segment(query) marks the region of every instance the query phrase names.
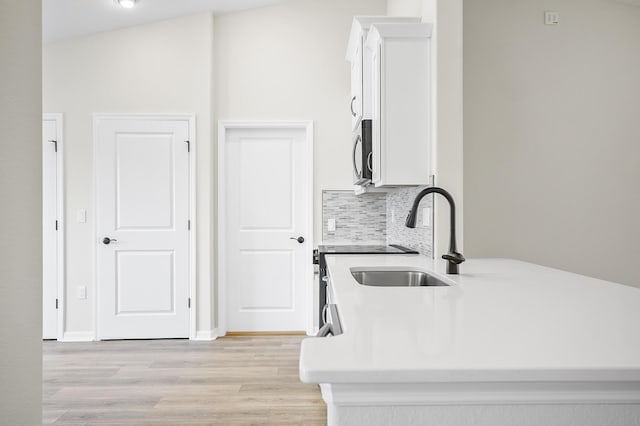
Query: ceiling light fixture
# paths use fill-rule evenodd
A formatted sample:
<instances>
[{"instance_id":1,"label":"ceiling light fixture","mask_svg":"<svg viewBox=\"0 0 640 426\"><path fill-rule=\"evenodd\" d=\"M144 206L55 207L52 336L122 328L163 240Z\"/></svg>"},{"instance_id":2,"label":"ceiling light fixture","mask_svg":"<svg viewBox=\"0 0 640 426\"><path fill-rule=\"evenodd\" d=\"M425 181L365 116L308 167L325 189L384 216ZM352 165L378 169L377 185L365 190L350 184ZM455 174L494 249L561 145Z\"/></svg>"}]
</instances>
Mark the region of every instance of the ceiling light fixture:
<instances>
[{"instance_id":1,"label":"ceiling light fixture","mask_svg":"<svg viewBox=\"0 0 640 426\"><path fill-rule=\"evenodd\" d=\"M131 8L135 6L136 0L118 0L119 5L123 7L124 8Z\"/></svg>"}]
</instances>

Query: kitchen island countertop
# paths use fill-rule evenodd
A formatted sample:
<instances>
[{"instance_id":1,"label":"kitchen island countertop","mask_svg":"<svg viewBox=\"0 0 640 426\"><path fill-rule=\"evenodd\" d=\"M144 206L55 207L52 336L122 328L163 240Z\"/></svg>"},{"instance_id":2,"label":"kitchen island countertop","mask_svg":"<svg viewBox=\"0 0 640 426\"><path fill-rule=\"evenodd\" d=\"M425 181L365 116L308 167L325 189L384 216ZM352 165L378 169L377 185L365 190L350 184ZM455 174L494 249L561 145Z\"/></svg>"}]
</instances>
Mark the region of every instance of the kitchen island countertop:
<instances>
[{"instance_id":1,"label":"kitchen island countertop","mask_svg":"<svg viewBox=\"0 0 640 426\"><path fill-rule=\"evenodd\" d=\"M386 383L579 382L628 382L637 393L640 379L640 289L510 259L471 259L461 265L461 275L444 275L444 261L434 261L424 256L408 255L355 255L351 256L326 256L333 294L344 333L338 336L304 339L300 359L300 378L305 383ZM452 285L445 287L371 287L358 284L351 274L351 267L394 268L433 271Z\"/></svg>"}]
</instances>

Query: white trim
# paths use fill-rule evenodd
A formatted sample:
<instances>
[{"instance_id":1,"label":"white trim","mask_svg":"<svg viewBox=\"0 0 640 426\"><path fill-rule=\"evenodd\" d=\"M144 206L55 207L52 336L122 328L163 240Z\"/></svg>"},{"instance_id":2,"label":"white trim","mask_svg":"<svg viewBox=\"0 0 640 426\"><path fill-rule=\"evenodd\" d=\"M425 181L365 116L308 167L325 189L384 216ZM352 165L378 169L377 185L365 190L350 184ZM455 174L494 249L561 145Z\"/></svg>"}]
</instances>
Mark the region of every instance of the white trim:
<instances>
[{"instance_id":1,"label":"white trim","mask_svg":"<svg viewBox=\"0 0 640 426\"><path fill-rule=\"evenodd\" d=\"M196 172L197 158L196 127L195 114L189 114L184 117L188 117L189 125L190 150L189 161L189 217L190 223L189 246L189 284L190 314L189 339L197 339L196 327L197 323L197 230L197 223L196 219L197 203L197 176Z\"/></svg>"},{"instance_id":2,"label":"white trim","mask_svg":"<svg viewBox=\"0 0 640 426\"><path fill-rule=\"evenodd\" d=\"M214 330L199 330L197 331L195 337L191 339L193 340L200 341L211 341L215 340L218 336L217 329L212 329Z\"/></svg>"},{"instance_id":3,"label":"white trim","mask_svg":"<svg viewBox=\"0 0 640 426\"><path fill-rule=\"evenodd\" d=\"M308 156L306 165L308 185L307 190L307 199L308 213L307 217L308 243L305 247L305 258L310 260L305 265L304 276L308 278L305 284L307 289L306 296L307 301L306 312L307 319L306 331L308 335L313 335L313 265L311 261L314 243L314 229L313 225L314 203L314 128L312 120L289 121L267 121L219 120L218 125L218 166L217 223L218 247L217 251L218 267L217 279L218 295L217 305L218 319L218 336L224 336L227 332L226 309L226 226L226 206L224 201L226 197L225 158L226 133L228 129L282 128L291 129L305 129Z\"/></svg>"},{"instance_id":4,"label":"white trim","mask_svg":"<svg viewBox=\"0 0 640 426\"><path fill-rule=\"evenodd\" d=\"M99 121L105 119L130 120L145 119L149 120L182 121L188 121L189 125L190 152L189 159L189 218L191 225L191 229L189 233L189 251L188 256L189 260L189 297L191 301L189 332L189 339L196 339L197 299L197 281L196 207L197 203L196 180L196 165L197 161L196 148L196 118L194 113L180 114L144 113L93 113L93 207L95 214L95 219L93 225L93 234L97 242L100 238L97 234L98 213L97 190L96 146L98 139L98 127ZM93 297L94 310L92 323L95 334L95 340L100 340L99 325L98 320L99 316L98 289L98 281L99 275L97 258L98 254L94 243L94 253L93 258L95 291Z\"/></svg>"},{"instance_id":5,"label":"white trim","mask_svg":"<svg viewBox=\"0 0 640 426\"><path fill-rule=\"evenodd\" d=\"M327 424L331 426L346 423L355 426L367 426L373 423L430 426L446 426L469 424L504 426L526 424L599 426L605 424L636 424L640 413L640 382L499 382L465 383L432 382L428 383L400 384L385 383L375 384L321 384L322 396L327 405Z\"/></svg>"},{"instance_id":6,"label":"white trim","mask_svg":"<svg viewBox=\"0 0 640 426\"><path fill-rule=\"evenodd\" d=\"M65 315L65 220L64 197L64 133L63 129L64 117L62 113L43 113L43 120L56 121L56 146L57 150L56 161L56 179L57 183L56 194L56 214L58 222L58 232L56 240L57 262L57 297L58 301L57 318L57 339L62 340L64 335Z\"/></svg>"},{"instance_id":7,"label":"white trim","mask_svg":"<svg viewBox=\"0 0 640 426\"><path fill-rule=\"evenodd\" d=\"M445 382L396 384L392 383L381 383L359 384L355 383L321 384L322 395L325 402L335 406L397 406L410 405L414 406L445 405L500 405L523 404L591 404L595 403L612 404L640 404L640 382L633 381L577 382L541 382L499 382L463 383Z\"/></svg>"},{"instance_id":8,"label":"white trim","mask_svg":"<svg viewBox=\"0 0 640 426\"><path fill-rule=\"evenodd\" d=\"M309 231L309 243L307 247L305 258L308 260L305 263L306 267L305 274L307 281L306 285L307 289L307 336L315 335L314 328L314 267L312 261L309 260L313 258L314 236L314 184L314 128L313 121L308 121L306 127L307 149L307 178L308 182L307 199L307 204L308 208L307 215L307 228Z\"/></svg>"},{"instance_id":9,"label":"white trim","mask_svg":"<svg viewBox=\"0 0 640 426\"><path fill-rule=\"evenodd\" d=\"M93 332L65 332L58 340L62 342L85 342L96 341L95 336Z\"/></svg>"},{"instance_id":10,"label":"white trim","mask_svg":"<svg viewBox=\"0 0 640 426\"><path fill-rule=\"evenodd\" d=\"M226 254L224 249L226 238L226 221L225 204L223 200L227 197L225 189L226 181L224 177L226 172L225 163L225 149L226 131L228 127L224 122L219 121L218 126L217 149L218 168L217 207L217 235L218 237L216 255L217 255L217 288L218 298L216 306L217 310L217 328L219 331L219 336L224 336L227 330L226 311L226 271L225 265L226 263Z\"/></svg>"}]
</instances>

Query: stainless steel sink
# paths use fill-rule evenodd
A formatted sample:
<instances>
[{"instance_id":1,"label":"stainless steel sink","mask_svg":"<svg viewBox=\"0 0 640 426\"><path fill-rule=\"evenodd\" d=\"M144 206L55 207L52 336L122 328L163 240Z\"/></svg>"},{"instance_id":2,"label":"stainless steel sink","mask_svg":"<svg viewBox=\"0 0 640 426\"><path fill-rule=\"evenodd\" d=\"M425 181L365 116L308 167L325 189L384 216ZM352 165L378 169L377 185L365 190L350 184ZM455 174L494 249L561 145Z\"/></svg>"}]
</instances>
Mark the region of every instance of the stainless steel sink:
<instances>
[{"instance_id":1,"label":"stainless steel sink","mask_svg":"<svg viewBox=\"0 0 640 426\"><path fill-rule=\"evenodd\" d=\"M435 276L422 271L402 270L368 270L352 268L351 271L352 275L359 284L369 286L394 287L407 287L430 286L450 286L446 282Z\"/></svg>"}]
</instances>

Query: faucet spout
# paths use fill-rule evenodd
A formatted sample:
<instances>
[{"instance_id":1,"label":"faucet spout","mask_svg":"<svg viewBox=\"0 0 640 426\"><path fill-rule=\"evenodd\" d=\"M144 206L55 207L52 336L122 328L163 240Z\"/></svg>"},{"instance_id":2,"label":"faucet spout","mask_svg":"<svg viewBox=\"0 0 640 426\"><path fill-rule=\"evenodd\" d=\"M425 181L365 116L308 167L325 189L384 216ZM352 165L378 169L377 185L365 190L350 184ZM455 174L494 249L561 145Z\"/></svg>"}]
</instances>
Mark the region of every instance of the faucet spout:
<instances>
[{"instance_id":1,"label":"faucet spout","mask_svg":"<svg viewBox=\"0 0 640 426\"><path fill-rule=\"evenodd\" d=\"M405 225L410 228L415 228L418 209L421 200L428 194L435 193L442 195L448 202L450 207L450 236L448 253L443 255L442 258L447 260L447 268L446 272L449 274L458 274L459 270L458 265L466 260L463 255L457 251L455 228L455 203L450 193L443 189L438 187L428 187L420 192L416 197L414 201L411 209L407 217Z\"/></svg>"}]
</instances>

